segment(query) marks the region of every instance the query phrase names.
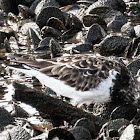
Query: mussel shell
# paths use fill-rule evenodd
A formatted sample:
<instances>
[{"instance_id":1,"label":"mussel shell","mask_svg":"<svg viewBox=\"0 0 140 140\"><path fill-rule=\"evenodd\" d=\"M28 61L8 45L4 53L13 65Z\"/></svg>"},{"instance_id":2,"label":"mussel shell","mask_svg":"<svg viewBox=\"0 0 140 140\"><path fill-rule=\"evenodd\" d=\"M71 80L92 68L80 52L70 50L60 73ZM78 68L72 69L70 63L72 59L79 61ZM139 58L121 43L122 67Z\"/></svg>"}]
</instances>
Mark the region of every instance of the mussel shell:
<instances>
[{"instance_id":1,"label":"mussel shell","mask_svg":"<svg viewBox=\"0 0 140 140\"><path fill-rule=\"evenodd\" d=\"M49 18L46 25L54 28L61 31L65 31L66 29L66 28L63 23L62 21L57 18L53 17Z\"/></svg>"},{"instance_id":2,"label":"mussel shell","mask_svg":"<svg viewBox=\"0 0 140 140\"><path fill-rule=\"evenodd\" d=\"M103 19L97 15L89 14L87 16L86 14L83 18L83 24L87 27L89 27L95 23L97 23L102 26L103 29L104 27L105 31L107 29L107 25L105 21L103 20L105 19Z\"/></svg>"},{"instance_id":3,"label":"mussel shell","mask_svg":"<svg viewBox=\"0 0 140 140\"><path fill-rule=\"evenodd\" d=\"M57 39L59 39L62 34L60 31L52 27L46 26L44 26L41 30L41 35L43 38L48 37L53 37Z\"/></svg>"}]
</instances>

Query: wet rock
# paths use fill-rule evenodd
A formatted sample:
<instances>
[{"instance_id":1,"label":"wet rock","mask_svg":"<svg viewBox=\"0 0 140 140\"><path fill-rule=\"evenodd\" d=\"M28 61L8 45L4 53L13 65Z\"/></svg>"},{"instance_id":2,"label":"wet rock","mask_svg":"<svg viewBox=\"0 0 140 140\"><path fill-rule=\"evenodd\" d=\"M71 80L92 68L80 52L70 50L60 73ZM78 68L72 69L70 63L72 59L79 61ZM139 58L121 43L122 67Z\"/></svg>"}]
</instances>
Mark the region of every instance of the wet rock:
<instances>
[{"instance_id":1,"label":"wet rock","mask_svg":"<svg viewBox=\"0 0 140 140\"><path fill-rule=\"evenodd\" d=\"M40 33L40 29L38 25L34 22L28 22L24 24L23 25L20 30L20 31L23 35L27 35L29 31L30 27L31 28L39 33Z\"/></svg>"},{"instance_id":2,"label":"wet rock","mask_svg":"<svg viewBox=\"0 0 140 140\"><path fill-rule=\"evenodd\" d=\"M8 24L11 24L19 22L18 21L18 19L16 15L10 12L8 14ZM14 28L13 30L15 31Z\"/></svg>"},{"instance_id":3,"label":"wet rock","mask_svg":"<svg viewBox=\"0 0 140 140\"><path fill-rule=\"evenodd\" d=\"M131 124L127 126L123 132L119 140L129 140L127 139L132 140L139 140L140 138L140 128L132 124Z\"/></svg>"},{"instance_id":4,"label":"wet rock","mask_svg":"<svg viewBox=\"0 0 140 140\"><path fill-rule=\"evenodd\" d=\"M4 39L6 38L6 34L2 31L0 31L0 44L3 43L4 43Z\"/></svg>"},{"instance_id":5,"label":"wet rock","mask_svg":"<svg viewBox=\"0 0 140 140\"><path fill-rule=\"evenodd\" d=\"M49 37L53 37L57 39L59 39L62 33L58 30L54 28L48 26L44 26L41 30L41 34L42 38Z\"/></svg>"},{"instance_id":6,"label":"wet rock","mask_svg":"<svg viewBox=\"0 0 140 140\"><path fill-rule=\"evenodd\" d=\"M135 106L131 104L126 104L115 108L112 112L111 114L111 118L112 120L115 119L123 118L130 121L130 119L131 121L136 114L137 113L137 109L136 106Z\"/></svg>"},{"instance_id":7,"label":"wet rock","mask_svg":"<svg viewBox=\"0 0 140 140\"><path fill-rule=\"evenodd\" d=\"M61 10L62 9L65 13L71 14L75 16L76 16L81 22L83 17L86 13L84 12L86 11L85 6L81 6L77 4L75 5L69 5L64 7L64 11L62 6ZM67 7L71 7L69 8L67 10ZM66 9L65 10L65 8L66 8Z\"/></svg>"},{"instance_id":8,"label":"wet rock","mask_svg":"<svg viewBox=\"0 0 140 140\"><path fill-rule=\"evenodd\" d=\"M92 104L89 106L88 107L89 112L90 111L95 115L99 116L103 118L107 121L109 120L112 112L116 107L116 104L112 102L110 102L106 104L104 103L98 103Z\"/></svg>"},{"instance_id":9,"label":"wet rock","mask_svg":"<svg viewBox=\"0 0 140 140\"><path fill-rule=\"evenodd\" d=\"M112 56L110 55L119 56L124 56L125 54L125 50L129 47L130 43L130 39L128 38L123 37L119 36L106 36L100 43L95 45L95 50L100 54L106 56Z\"/></svg>"},{"instance_id":10,"label":"wet rock","mask_svg":"<svg viewBox=\"0 0 140 140\"><path fill-rule=\"evenodd\" d=\"M10 43L10 47L12 51L15 51L19 49L18 43L15 37L10 37L9 41Z\"/></svg>"},{"instance_id":11,"label":"wet rock","mask_svg":"<svg viewBox=\"0 0 140 140\"><path fill-rule=\"evenodd\" d=\"M137 49L136 56L139 56L140 54L140 44L138 44Z\"/></svg>"},{"instance_id":12,"label":"wet rock","mask_svg":"<svg viewBox=\"0 0 140 140\"><path fill-rule=\"evenodd\" d=\"M124 34L129 36L130 37L135 37L135 32L134 27L131 22L128 22L121 27L121 32Z\"/></svg>"},{"instance_id":13,"label":"wet rock","mask_svg":"<svg viewBox=\"0 0 140 140\"><path fill-rule=\"evenodd\" d=\"M75 124L74 127L79 127L79 126L87 129L90 133L92 138L95 138L96 136L95 130L95 126L93 122L90 121L86 118L81 118L83 119L79 119Z\"/></svg>"},{"instance_id":14,"label":"wet rock","mask_svg":"<svg viewBox=\"0 0 140 140\"><path fill-rule=\"evenodd\" d=\"M137 59L132 62L127 66L129 70L130 70L133 75L136 75L138 71L140 68L140 59Z\"/></svg>"},{"instance_id":15,"label":"wet rock","mask_svg":"<svg viewBox=\"0 0 140 140\"><path fill-rule=\"evenodd\" d=\"M69 40L73 38L75 39L75 36L78 34L79 30L75 30L69 29L71 30L68 30L61 35L61 41L64 42Z\"/></svg>"},{"instance_id":16,"label":"wet rock","mask_svg":"<svg viewBox=\"0 0 140 140\"><path fill-rule=\"evenodd\" d=\"M71 29L80 30L78 31L82 30L83 25L79 18L78 19L75 15L71 14L68 14L66 18L66 25L65 23L66 28Z\"/></svg>"},{"instance_id":17,"label":"wet rock","mask_svg":"<svg viewBox=\"0 0 140 140\"><path fill-rule=\"evenodd\" d=\"M106 33L102 27L98 24L93 24L89 29L87 34L86 37L85 41L86 43L95 44L99 43L103 37L104 38L106 35Z\"/></svg>"},{"instance_id":18,"label":"wet rock","mask_svg":"<svg viewBox=\"0 0 140 140\"><path fill-rule=\"evenodd\" d=\"M63 31L67 30L66 29L62 21L57 18L53 17L51 17L47 22L47 24L46 25L54 28L58 30L63 32Z\"/></svg>"},{"instance_id":19,"label":"wet rock","mask_svg":"<svg viewBox=\"0 0 140 140\"><path fill-rule=\"evenodd\" d=\"M127 54L127 58L132 58L137 55L139 46L140 38L140 37L136 38L133 38L133 39L131 43L129 48L128 49Z\"/></svg>"},{"instance_id":20,"label":"wet rock","mask_svg":"<svg viewBox=\"0 0 140 140\"><path fill-rule=\"evenodd\" d=\"M107 26L109 31L116 32L120 32L121 28L125 23L125 21L119 20L114 20L110 22L110 24L109 22Z\"/></svg>"},{"instance_id":21,"label":"wet rock","mask_svg":"<svg viewBox=\"0 0 140 140\"><path fill-rule=\"evenodd\" d=\"M14 140L26 140L31 138L30 134L29 133L25 131L25 129L19 126L17 126L15 127L10 130L9 129L10 138Z\"/></svg>"},{"instance_id":22,"label":"wet rock","mask_svg":"<svg viewBox=\"0 0 140 140\"><path fill-rule=\"evenodd\" d=\"M129 2L127 3L132 2L138 2L138 0L124 0L125 3Z\"/></svg>"},{"instance_id":23,"label":"wet rock","mask_svg":"<svg viewBox=\"0 0 140 140\"><path fill-rule=\"evenodd\" d=\"M65 17L63 12L57 8L55 7L45 7L47 8L43 8L39 14L38 14L36 18L36 22L39 26L41 28L45 25L46 25L47 22L49 18L54 17L58 18L60 20L64 23L65 23Z\"/></svg>"},{"instance_id":24,"label":"wet rock","mask_svg":"<svg viewBox=\"0 0 140 140\"><path fill-rule=\"evenodd\" d=\"M2 26L6 23L7 17L7 15L4 11L0 10L0 26Z\"/></svg>"},{"instance_id":25,"label":"wet rock","mask_svg":"<svg viewBox=\"0 0 140 140\"><path fill-rule=\"evenodd\" d=\"M48 137L48 132L44 132L46 133L41 134L30 139L31 140L46 140Z\"/></svg>"},{"instance_id":26,"label":"wet rock","mask_svg":"<svg viewBox=\"0 0 140 140\"><path fill-rule=\"evenodd\" d=\"M93 46L89 44L79 44L81 45L77 45L72 48L72 52L77 54L80 53L86 52L93 51Z\"/></svg>"},{"instance_id":27,"label":"wet rock","mask_svg":"<svg viewBox=\"0 0 140 140\"><path fill-rule=\"evenodd\" d=\"M98 139L105 138L106 139L111 138L115 138L113 137L118 138L119 138L120 134L121 136L120 129L123 127L124 128L128 126L130 123L128 120L122 119L118 119L116 120L112 120L103 125L103 127L102 127L100 135Z\"/></svg>"},{"instance_id":28,"label":"wet rock","mask_svg":"<svg viewBox=\"0 0 140 140\"><path fill-rule=\"evenodd\" d=\"M120 16L118 17L122 16L122 18L126 18L125 17L120 11L113 10L111 7L99 5L92 4L87 10L87 14L96 14L105 20L106 24L107 23L111 22L114 18L115 17Z\"/></svg>"},{"instance_id":29,"label":"wet rock","mask_svg":"<svg viewBox=\"0 0 140 140\"><path fill-rule=\"evenodd\" d=\"M140 5L140 3L136 2L129 2L127 8L128 6L127 10L128 8L127 13L127 15L132 22L137 23L140 21L139 19L140 15L140 9L139 11Z\"/></svg>"},{"instance_id":30,"label":"wet rock","mask_svg":"<svg viewBox=\"0 0 140 140\"><path fill-rule=\"evenodd\" d=\"M29 28L28 35L29 33L28 38L29 39L28 42L30 41L30 42L32 46L32 47L30 48L35 49L37 48L40 41L41 41L41 37L39 35L37 31L31 28Z\"/></svg>"},{"instance_id":31,"label":"wet rock","mask_svg":"<svg viewBox=\"0 0 140 140\"><path fill-rule=\"evenodd\" d=\"M40 11L42 9L41 5L39 9L38 7L39 10L36 10L37 7L39 3L43 1L44 0L39 1L41 0L33 0L35 1L31 4L30 9L37 15ZM37 12L36 13L36 11L37 11Z\"/></svg>"},{"instance_id":32,"label":"wet rock","mask_svg":"<svg viewBox=\"0 0 140 140\"><path fill-rule=\"evenodd\" d=\"M88 14L87 16L86 14L83 18L83 23L86 27L90 27L92 25L96 23L100 25L102 28L106 30L107 26L106 22L100 17L98 15Z\"/></svg>"},{"instance_id":33,"label":"wet rock","mask_svg":"<svg viewBox=\"0 0 140 140\"><path fill-rule=\"evenodd\" d=\"M17 5L17 1L15 0L0 0L0 4L1 10L2 8L5 12L9 13L8 12L18 13Z\"/></svg>"},{"instance_id":34,"label":"wet rock","mask_svg":"<svg viewBox=\"0 0 140 140\"><path fill-rule=\"evenodd\" d=\"M61 6L73 4L77 1L79 0L66 0L68 1L64 0L56 0Z\"/></svg>"},{"instance_id":35,"label":"wet rock","mask_svg":"<svg viewBox=\"0 0 140 140\"><path fill-rule=\"evenodd\" d=\"M79 3L83 3L81 4L90 3L90 5L95 2L99 0L80 0L76 2Z\"/></svg>"},{"instance_id":36,"label":"wet rock","mask_svg":"<svg viewBox=\"0 0 140 140\"><path fill-rule=\"evenodd\" d=\"M75 140L74 136L72 135L74 134L72 134L68 131L64 129L60 128L54 128L56 129L52 129L49 133L48 136L48 140L62 139L65 140Z\"/></svg>"},{"instance_id":37,"label":"wet rock","mask_svg":"<svg viewBox=\"0 0 140 140\"><path fill-rule=\"evenodd\" d=\"M138 110L137 113L131 122L133 123L131 124L140 125L140 110Z\"/></svg>"},{"instance_id":38,"label":"wet rock","mask_svg":"<svg viewBox=\"0 0 140 140\"><path fill-rule=\"evenodd\" d=\"M58 42L52 38L50 41L49 48L50 46L51 54L52 58L59 57L63 55L63 50L59 43L60 42Z\"/></svg>"},{"instance_id":39,"label":"wet rock","mask_svg":"<svg viewBox=\"0 0 140 140\"><path fill-rule=\"evenodd\" d=\"M93 5L103 5L108 6L115 10L123 12L126 10L126 5L124 1L122 0L99 0Z\"/></svg>"},{"instance_id":40,"label":"wet rock","mask_svg":"<svg viewBox=\"0 0 140 140\"><path fill-rule=\"evenodd\" d=\"M4 43L1 44L1 46L4 50L5 48L5 52L10 53L11 51L9 40L6 38L5 37Z\"/></svg>"},{"instance_id":41,"label":"wet rock","mask_svg":"<svg viewBox=\"0 0 140 140\"><path fill-rule=\"evenodd\" d=\"M140 25L136 25L135 27L134 25L134 29L135 31L136 37L140 37Z\"/></svg>"},{"instance_id":42,"label":"wet rock","mask_svg":"<svg viewBox=\"0 0 140 140\"><path fill-rule=\"evenodd\" d=\"M99 0L79 0L82 2L88 2L92 3L97 1ZM78 0L78 2L79 2L79 1Z\"/></svg>"},{"instance_id":43,"label":"wet rock","mask_svg":"<svg viewBox=\"0 0 140 140\"><path fill-rule=\"evenodd\" d=\"M39 33L40 33L40 29L38 25L34 22L30 22L23 24L23 25L20 30L20 31L23 35L27 35L28 32L30 28L31 28L35 30Z\"/></svg>"},{"instance_id":44,"label":"wet rock","mask_svg":"<svg viewBox=\"0 0 140 140\"><path fill-rule=\"evenodd\" d=\"M42 113L50 115L51 119L55 119L60 126L60 122L63 120L64 120L68 122L70 124L74 125L76 121L80 119L81 118L86 118L93 122L95 126L97 134L99 131L101 127L104 122L104 120L99 117L90 114L82 110L78 109L74 107L68 103L62 101L62 100L55 98L52 97L40 92L38 92L32 89L20 84L14 83L13 82L15 90L16 94L16 95L13 97L17 99L15 100L20 100L22 99L22 103L23 102L30 104L31 103L33 107L34 105L38 106L39 110L38 111L42 112ZM20 96L23 95L24 97L21 98ZM55 125L56 127L56 123L52 123ZM73 111L69 110L71 109L75 111ZM27 102L25 100L29 100ZM24 93L22 94L21 92L22 92ZM27 93L28 95L28 96L26 95ZM69 106L70 108L70 109L68 108ZM21 89L22 86L22 90ZM64 103L64 107L63 105ZM82 113L83 111L83 115ZM59 103L60 102L62 103ZM41 111L42 110L44 111ZM57 125L58 127L58 124ZM23 100L24 99L24 101Z\"/></svg>"},{"instance_id":45,"label":"wet rock","mask_svg":"<svg viewBox=\"0 0 140 140\"><path fill-rule=\"evenodd\" d=\"M19 15L21 17L27 19L25 18L30 18L35 16L35 14L31 9L26 6L22 5L18 5Z\"/></svg>"},{"instance_id":46,"label":"wet rock","mask_svg":"<svg viewBox=\"0 0 140 140\"><path fill-rule=\"evenodd\" d=\"M8 39L12 36L15 36L15 33L12 28L8 27L0 27L0 29L1 35L2 35L0 40L2 41L6 36Z\"/></svg>"},{"instance_id":47,"label":"wet rock","mask_svg":"<svg viewBox=\"0 0 140 140\"><path fill-rule=\"evenodd\" d=\"M49 46L51 38L52 37L46 37L40 41L37 48L36 47L35 51L40 52L48 51L49 50Z\"/></svg>"},{"instance_id":48,"label":"wet rock","mask_svg":"<svg viewBox=\"0 0 140 140\"><path fill-rule=\"evenodd\" d=\"M59 8L60 7L59 3L55 0L40 0L42 1L38 0L35 0L32 4L30 8L33 10L36 15L38 15L41 11L43 8L48 7L53 7L51 6Z\"/></svg>"},{"instance_id":49,"label":"wet rock","mask_svg":"<svg viewBox=\"0 0 140 140\"><path fill-rule=\"evenodd\" d=\"M48 87L46 87L44 91L46 94L55 95L57 95L53 90Z\"/></svg>"},{"instance_id":50,"label":"wet rock","mask_svg":"<svg viewBox=\"0 0 140 140\"><path fill-rule=\"evenodd\" d=\"M0 123L1 121L0 126L0 131L2 131L3 130L5 126L9 125L12 121L12 119L11 115L8 111L3 108L0 108Z\"/></svg>"},{"instance_id":51,"label":"wet rock","mask_svg":"<svg viewBox=\"0 0 140 140\"><path fill-rule=\"evenodd\" d=\"M74 5L69 5L61 7L60 9L64 12L70 14L70 13L76 16L77 14L78 12L79 14L78 10L79 12L79 9L81 9L79 5L77 4L72 4Z\"/></svg>"},{"instance_id":52,"label":"wet rock","mask_svg":"<svg viewBox=\"0 0 140 140\"><path fill-rule=\"evenodd\" d=\"M18 0L18 3L25 5L27 5L27 6L32 4L35 0Z\"/></svg>"},{"instance_id":53,"label":"wet rock","mask_svg":"<svg viewBox=\"0 0 140 140\"><path fill-rule=\"evenodd\" d=\"M69 131L73 134L73 135L75 139L76 140L92 140L92 138L89 131L85 128L80 126L76 127Z\"/></svg>"},{"instance_id":54,"label":"wet rock","mask_svg":"<svg viewBox=\"0 0 140 140\"><path fill-rule=\"evenodd\" d=\"M14 104L14 109L12 113L12 116L17 117L23 118L26 117L24 118L28 117L29 114L23 109L18 105Z\"/></svg>"}]
</instances>

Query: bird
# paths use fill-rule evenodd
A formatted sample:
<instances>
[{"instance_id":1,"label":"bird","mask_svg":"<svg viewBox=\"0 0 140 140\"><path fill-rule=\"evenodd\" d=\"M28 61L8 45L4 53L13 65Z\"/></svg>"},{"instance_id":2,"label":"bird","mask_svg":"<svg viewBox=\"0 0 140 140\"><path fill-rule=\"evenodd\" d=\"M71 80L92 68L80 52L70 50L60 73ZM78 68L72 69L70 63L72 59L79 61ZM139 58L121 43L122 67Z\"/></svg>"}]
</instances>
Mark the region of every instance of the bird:
<instances>
[{"instance_id":1,"label":"bird","mask_svg":"<svg viewBox=\"0 0 140 140\"><path fill-rule=\"evenodd\" d=\"M26 74L30 76L34 76L44 85L50 88L55 92L56 92L58 96L62 96L70 98L72 103L79 106L86 104L88 105L94 103L103 103L112 102L118 105L125 103L135 103L139 97L138 83L137 82L131 73L124 64L120 63L118 60L111 57L99 56L92 54L75 54L77 55L63 56L45 60L36 60L26 59L22 57L18 57L10 61L12 62L20 64L20 68L14 65L9 65L9 69L12 69Z\"/></svg>"}]
</instances>

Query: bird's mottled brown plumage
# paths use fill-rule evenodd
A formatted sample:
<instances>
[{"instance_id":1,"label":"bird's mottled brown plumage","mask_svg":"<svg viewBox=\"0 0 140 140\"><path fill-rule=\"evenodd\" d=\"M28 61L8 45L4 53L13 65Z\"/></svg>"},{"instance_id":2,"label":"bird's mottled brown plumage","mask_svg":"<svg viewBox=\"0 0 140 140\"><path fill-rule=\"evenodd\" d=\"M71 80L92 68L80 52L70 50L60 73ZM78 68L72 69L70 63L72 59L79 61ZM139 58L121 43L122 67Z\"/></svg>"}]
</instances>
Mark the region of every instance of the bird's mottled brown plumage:
<instances>
[{"instance_id":1,"label":"bird's mottled brown plumage","mask_svg":"<svg viewBox=\"0 0 140 140\"><path fill-rule=\"evenodd\" d=\"M65 84L70 86L76 88L77 91L87 91L98 86L101 81L108 78L109 74L109 71L113 69L114 70L118 72L114 81L114 85L110 90L110 94L112 101L117 102L129 101L132 102L136 99L134 99L135 93L135 89L136 87L134 78L125 66L117 61L116 60L105 57L100 57L89 54L86 54L82 55L65 56L57 58L56 58L49 60L43 61L25 60L21 58L14 61L15 62L24 63L30 66L32 66L39 69L39 71L51 77L53 77L62 81L64 81Z\"/></svg>"}]
</instances>

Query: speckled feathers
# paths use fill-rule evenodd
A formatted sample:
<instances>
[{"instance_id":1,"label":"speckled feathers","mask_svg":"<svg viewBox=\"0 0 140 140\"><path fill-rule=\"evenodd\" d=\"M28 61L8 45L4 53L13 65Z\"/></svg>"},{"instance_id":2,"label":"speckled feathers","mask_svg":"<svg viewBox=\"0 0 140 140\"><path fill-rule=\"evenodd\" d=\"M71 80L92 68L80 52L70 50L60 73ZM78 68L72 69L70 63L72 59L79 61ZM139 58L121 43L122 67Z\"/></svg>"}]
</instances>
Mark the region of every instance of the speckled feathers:
<instances>
[{"instance_id":1,"label":"speckled feathers","mask_svg":"<svg viewBox=\"0 0 140 140\"><path fill-rule=\"evenodd\" d=\"M76 91L80 91L84 93L83 94L92 89L97 89L100 84L110 76L109 73L111 71L116 71L115 78L112 79L112 87L109 87L110 94L110 98L115 102L121 102L121 103L125 101L128 102L128 101L133 102L135 99L135 90L136 86L135 85L135 81L133 77L126 67L122 64L115 60L107 57L96 56L91 54L85 54L81 55L65 56L57 58L56 58L49 60L43 61L25 60L21 58L14 61L17 62L24 63L30 66L32 66L38 69L42 73L43 73L48 76L58 80L64 82L64 85L67 85L74 88L75 89L75 93L73 94L77 94Z\"/></svg>"}]
</instances>

